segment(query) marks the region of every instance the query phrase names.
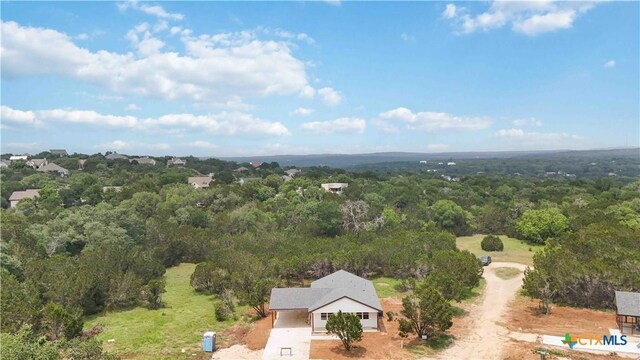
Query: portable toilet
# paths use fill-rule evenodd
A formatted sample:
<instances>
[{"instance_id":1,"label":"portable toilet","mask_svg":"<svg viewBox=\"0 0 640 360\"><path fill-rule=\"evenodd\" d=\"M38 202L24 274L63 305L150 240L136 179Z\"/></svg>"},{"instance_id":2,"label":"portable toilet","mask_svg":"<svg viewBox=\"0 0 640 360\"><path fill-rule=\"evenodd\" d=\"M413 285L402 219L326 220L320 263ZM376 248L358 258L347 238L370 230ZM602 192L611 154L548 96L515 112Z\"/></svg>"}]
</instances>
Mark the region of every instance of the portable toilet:
<instances>
[{"instance_id":1,"label":"portable toilet","mask_svg":"<svg viewBox=\"0 0 640 360\"><path fill-rule=\"evenodd\" d=\"M208 331L210 332L205 332L203 336L203 351L206 352L214 352L216 347L216 333L214 332Z\"/></svg>"}]
</instances>

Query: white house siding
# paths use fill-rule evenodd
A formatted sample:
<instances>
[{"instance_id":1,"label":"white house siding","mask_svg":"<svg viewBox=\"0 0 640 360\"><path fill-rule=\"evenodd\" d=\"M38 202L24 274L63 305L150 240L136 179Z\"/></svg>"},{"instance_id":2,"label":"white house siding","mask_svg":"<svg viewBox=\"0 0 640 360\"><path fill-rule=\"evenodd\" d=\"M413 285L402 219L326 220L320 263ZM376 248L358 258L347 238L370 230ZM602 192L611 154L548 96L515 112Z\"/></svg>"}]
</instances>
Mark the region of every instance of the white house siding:
<instances>
[{"instance_id":1,"label":"white house siding","mask_svg":"<svg viewBox=\"0 0 640 360\"><path fill-rule=\"evenodd\" d=\"M321 313L338 313L338 311L342 311L344 313L351 313L364 312L369 313L369 319L360 319L361 323L364 330L371 329L377 329L377 316L378 312L374 309L354 301L348 298L343 298L323 307L313 311L313 331L319 332L320 331L326 331L326 326L327 320L321 320Z\"/></svg>"}]
</instances>

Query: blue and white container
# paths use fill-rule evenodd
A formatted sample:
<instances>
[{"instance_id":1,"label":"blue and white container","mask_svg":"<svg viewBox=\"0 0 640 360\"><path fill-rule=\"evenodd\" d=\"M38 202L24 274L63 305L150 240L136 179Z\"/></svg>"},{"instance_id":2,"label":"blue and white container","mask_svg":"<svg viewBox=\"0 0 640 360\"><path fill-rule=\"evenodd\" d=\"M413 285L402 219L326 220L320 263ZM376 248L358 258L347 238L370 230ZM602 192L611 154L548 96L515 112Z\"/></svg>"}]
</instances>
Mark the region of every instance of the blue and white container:
<instances>
[{"instance_id":1,"label":"blue and white container","mask_svg":"<svg viewBox=\"0 0 640 360\"><path fill-rule=\"evenodd\" d=\"M216 333L214 332L205 332L203 336L203 351L206 352L213 352L215 351L216 341Z\"/></svg>"}]
</instances>

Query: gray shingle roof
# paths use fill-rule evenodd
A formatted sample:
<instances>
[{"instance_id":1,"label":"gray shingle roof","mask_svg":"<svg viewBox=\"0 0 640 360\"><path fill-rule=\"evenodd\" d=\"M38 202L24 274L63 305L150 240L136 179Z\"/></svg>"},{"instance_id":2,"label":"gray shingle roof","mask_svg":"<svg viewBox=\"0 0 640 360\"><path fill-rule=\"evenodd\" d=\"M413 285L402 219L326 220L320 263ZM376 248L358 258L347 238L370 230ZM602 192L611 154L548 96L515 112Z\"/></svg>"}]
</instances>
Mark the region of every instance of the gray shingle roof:
<instances>
[{"instance_id":1,"label":"gray shingle roof","mask_svg":"<svg viewBox=\"0 0 640 360\"><path fill-rule=\"evenodd\" d=\"M640 293L635 292L615 291L615 298L618 315L640 316Z\"/></svg>"},{"instance_id":2,"label":"gray shingle roof","mask_svg":"<svg viewBox=\"0 0 640 360\"><path fill-rule=\"evenodd\" d=\"M310 312L322 307L342 298L346 297L379 311L383 310L372 282L343 270L340 270L332 274L312 282L310 288L276 288L272 289L270 304L270 309L278 310L297 309L305 309Z\"/></svg>"},{"instance_id":3,"label":"gray shingle roof","mask_svg":"<svg viewBox=\"0 0 640 360\"><path fill-rule=\"evenodd\" d=\"M47 165L41 166L41 167L37 169L37 171L42 172L53 172L66 173L70 172L66 169L54 163L48 163Z\"/></svg>"}]
</instances>

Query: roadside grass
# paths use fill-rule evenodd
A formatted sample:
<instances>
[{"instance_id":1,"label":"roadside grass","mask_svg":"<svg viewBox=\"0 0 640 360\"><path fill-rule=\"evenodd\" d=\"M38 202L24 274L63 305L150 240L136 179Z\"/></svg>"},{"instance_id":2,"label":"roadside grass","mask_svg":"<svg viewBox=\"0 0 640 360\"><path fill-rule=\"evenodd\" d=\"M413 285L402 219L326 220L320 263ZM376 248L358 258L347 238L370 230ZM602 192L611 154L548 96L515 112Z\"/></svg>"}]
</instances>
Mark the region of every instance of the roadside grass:
<instances>
[{"instance_id":1,"label":"roadside grass","mask_svg":"<svg viewBox=\"0 0 640 360\"><path fill-rule=\"evenodd\" d=\"M456 243L458 249L469 251L478 257L485 256L491 256L493 262L513 262L528 265L533 265L532 259L534 254L542 249L543 245L533 245L517 239L508 237L503 235L499 235L504 245L504 250L496 252L488 252L481 249L481 242L485 235L481 234L475 234L477 235L458 237Z\"/></svg>"},{"instance_id":2,"label":"roadside grass","mask_svg":"<svg viewBox=\"0 0 640 360\"><path fill-rule=\"evenodd\" d=\"M249 323L251 320L247 314L248 307L237 307L236 314L237 320L218 322L215 318L214 310L215 300L214 296L197 294L190 286L190 277L195 268L195 264L181 264L166 271L166 293L162 296L166 307L156 310L149 310L140 306L130 310L93 315L86 318L85 329L100 323L105 329L98 337L104 344L104 349L125 358L144 359L169 359L192 358L191 353L201 354L201 341L204 331L216 331L218 335L218 344L226 339L220 337L220 332L236 324ZM113 342L106 341L114 338Z\"/></svg>"},{"instance_id":3,"label":"roadside grass","mask_svg":"<svg viewBox=\"0 0 640 360\"><path fill-rule=\"evenodd\" d=\"M402 287L401 280L396 279L387 277L378 277L371 280L377 293L379 298L400 298L408 293L407 292L401 291Z\"/></svg>"},{"instance_id":4,"label":"roadside grass","mask_svg":"<svg viewBox=\"0 0 640 360\"><path fill-rule=\"evenodd\" d=\"M504 280L508 280L517 277L521 272L521 271L515 268L509 267L501 267L494 269L496 276Z\"/></svg>"},{"instance_id":5,"label":"roadside grass","mask_svg":"<svg viewBox=\"0 0 640 360\"><path fill-rule=\"evenodd\" d=\"M486 283L486 279L482 277L479 281L479 285L469 290L465 296L462 300L463 303L465 303L469 304L474 302L479 299L484 292L485 289L487 284Z\"/></svg>"}]
</instances>

